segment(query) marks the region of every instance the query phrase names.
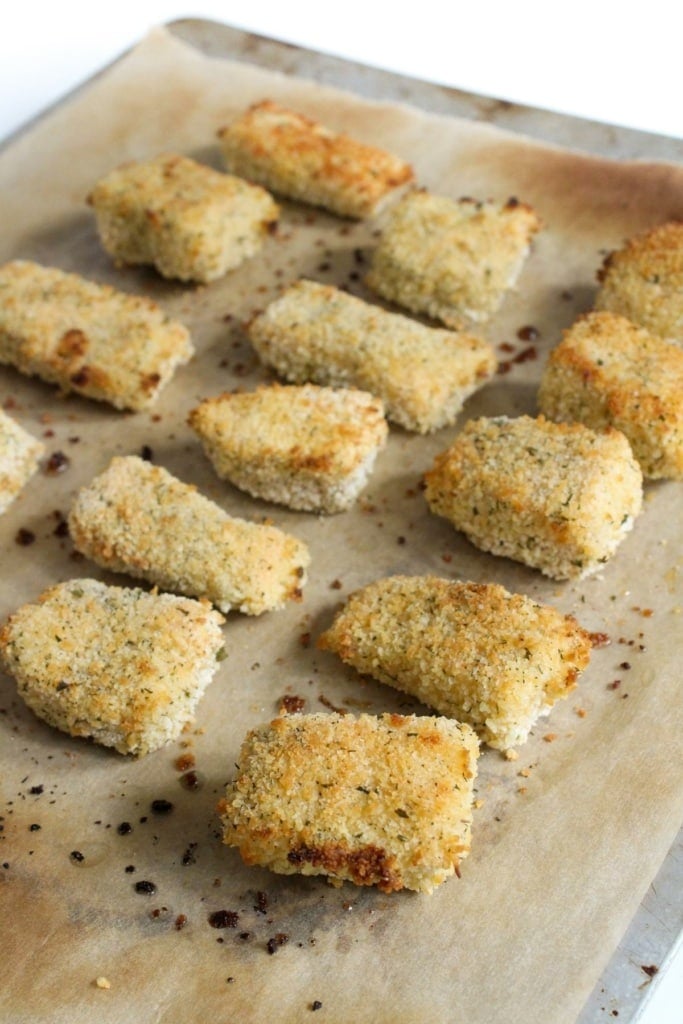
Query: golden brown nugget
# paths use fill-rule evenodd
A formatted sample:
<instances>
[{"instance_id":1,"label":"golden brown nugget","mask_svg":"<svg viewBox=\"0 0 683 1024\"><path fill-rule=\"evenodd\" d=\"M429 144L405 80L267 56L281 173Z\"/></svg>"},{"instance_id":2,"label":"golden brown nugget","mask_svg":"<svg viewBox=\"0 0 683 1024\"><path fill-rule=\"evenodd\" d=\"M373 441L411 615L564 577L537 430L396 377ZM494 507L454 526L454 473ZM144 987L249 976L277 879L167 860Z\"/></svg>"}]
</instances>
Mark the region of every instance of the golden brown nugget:
<instances>
[{"instance_id":1,"label":"golden brown nugget","mask_svg":"<svg viewBox=\"0 0 683 1024\"><path fill-rule=\"evenodd\" d=\"M543 374L538 396L539 410L553 421L580 422L597 431L611 425L625 434L645 477L683 479L683 349L639 327L620 315L608 312L591 312L583 316L565 333L559 345L551 352Z\"/></svg>"},{"instance_id":2,"label":"golden brown nugget","mask_svg":"<svg viewBox=\"0 0 683 1024\"><path fill-rule=\"evenodd\" d=\"M183 325L168 318L161 308L149 299L122 293L106 285L100 285L73 274L27 261L13 261L0 267L0 362L59 386L65 392L72 392L109 403L119 409L142 410L152 405L177 368L189 360L194 350L187 330Z\"/></svg>"},{"instance_id":3,"label":"golden brown nugget","mask_svg":"<svg viewBox=\"0 0 683 1024\"><path fill-rule=\"evenodd\" d=\"M416 189L407 194L390 212L379 243L372 256L371 268L366 278L367 284L381 296L418 314L425 314L456 329L469 322L485 322L498 310L507 291L514 287L530 249L532 239L541 227L539 217L529 205L510 198L504 205L467 199L457 200Z\"/></svg>"},{"instance_id":4,"label":"golden brown nugget","mask_svg":"<svg viewBox=\"0 0 683 1024\"><path fill-rule=\"evenodd\" d=\"M69 532L77 549L104 568L142 578L171 591L208 599L225 614L233 608L254 616L282 606L288 599L300 599L310 555L304 543L272 526L252 523L228 515L222 508L163 469L135 456L115 457L105 471L77 493L68 518Z\"/></svg>"},{"instance_id":5,"label":"golden brown nugget","mask_svg":"<svg viewBox=\"0 0 683 1024\"><path fill-rule=\"evenodd\" d=\"M446 518L481 549L522 562L555 579L581 578L602 568L626 536L642 507L642 473L625 436L612 427L599 434L580 424L554 424L545 417L485 418L469 421L451 447L437 457L432 469L425 474L426 498L432 511Z\"/></svg>"},{"instance_id":6,"label":"golden brown nugget","mask_svg":"<svg viewBox=\"0 0 683 1024\"><path fill-rule=\"evenodd\" d=\"M12 502L37 470L39 461L44 449L43 445L0 408L0 514L4 513Z\"/></svg>"},{"instance_id":7,"label":"golden brown nugget","mask_svg":"<svg viewBox=\"0 0 683 1024\"><path fill-rule=\"evenodd\" d=\"M351 595L329 629L319 637L318 648L335 652L346 663L388 685L411 694L440 713L470 724L489 746L502 750L524 743L537 719L574 688L578 675L589 663L591 642L588 634L570 617L497 585L450 581L432 576L396 576L378 580Z\"/></svg>"},{"instance_id":8,"label":"golden brown nugget","mask_svg":"<svg viewBox=\"0 0 683 1024\"><path fill-rule=\"evenodd\" d=\"M45 590L35 604L23 605L0 630L0 662L16 679L20 695L35 714L49 724L73 736L86 737L125 754L144 755L175 739L193 718L198 701L217 670L223 645L222 616L205 602L135 589L113 587L92 579L74 579Z\"/></svg>"},{"instance_id":9,"label":"golden brown nugget","mask_svg":"<svg viewBox=\"0 0 683 1024\"><path fill-rule=\"evenodd\" d=\"M381 401L368 393L354 389L333 389L314 385L286 386L273 385L250 393L228 393L206 400L190 413L189 422L202 441L204 448L218 475L254 496L302 510L331 513L343 511L351 506L368 480L378 452L385 443L388 431Z\"/></svg>"},{"instance_id":10,"label":"golden brown nugget","mask_svg":"<svg viewBox=\"0 0 683 1024\"><path fill-rule=\"evenodd\" d=\"M388 418L409 430L424 434L454 423L467 397L484 385L494 372L498 361L490 344L469 334L427 327L401 315L390 313L336 288L301 279L291 286L248 325L248 335L261 360L288 380L300 383L307 381L334 386L356 386L381 398Z\"/></svg>"},{"instance_id":11,"label":"golden brown nugget","mask_svg":"<svg viewBox=\"0 0 683 1024\"><path fill-rule=\"evenodd\" d=\"M623 247L607 256L597 276L601 284L595 303L597 309L619 313L654 334L683 347L683 221L671 221L644 232L627 241Z\"/></svg>"},{"instance_id":12,"label":"golden brown nugget","mask_svg":"<svg viewBox=\"0 0 683 1024\"><path fill-rule=\"evenodd\" d=\"M391 715L348 715L319 713L286 715L250 732L242 745L237 775L219 806L224 828L224 843L238 848L246 864L264 866L283 874L325 875L332 881L350 880L358 885L375 885L386 893L406 888L428 893L457 871L460 861L469 852L472 815L472 791L478 753L477 736L469 727L444 718Z\"/></svg>"},{"instance_id":13,"label":"golden brown nugget","mask_svg":"<svg viewBox=\"0 0 683 1024\"><path fill-rule=\"evenodd\" d=\"M127 163L112 171L97 183L87 198L95 213L99 234L105 250L118 262L126 264L152 264L166 278L209 283L260 251L267 234L276 226L279 213L277 205L267 191L234 176L221 173L186 157L166 153L151 160Z\"/></svg>"},{"instance_id":14,"label":"golden brown nugget","mask_svg":"<svg viewBox=\"0 0 683 1024\"><path fill-rule=\"evenodd\" d=\"M228 169L285 196L327 209L339 215L360 219L370 216L398 188L413 180L414 174L410 165L394 155L376 147L361 143L344 134L337 133L312 119L267 99L251 106L238 118L218 132L224 160Z\"/></svg>"}]
</instances>

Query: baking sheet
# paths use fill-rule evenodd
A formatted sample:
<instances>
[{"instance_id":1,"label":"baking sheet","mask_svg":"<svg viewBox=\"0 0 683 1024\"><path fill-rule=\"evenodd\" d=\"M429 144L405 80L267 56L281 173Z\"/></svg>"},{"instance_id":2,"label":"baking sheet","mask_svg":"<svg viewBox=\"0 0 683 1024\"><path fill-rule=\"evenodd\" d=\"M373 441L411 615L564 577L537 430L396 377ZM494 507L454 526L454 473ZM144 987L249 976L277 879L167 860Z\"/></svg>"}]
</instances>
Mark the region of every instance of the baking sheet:
<instances>
[{"instance_id":1,"label":"baking sheet","mask_svg":"<svg viewBox=\"0 0 683 1024\"><path fill-rule=\"evenodd\" d=\"M229 656L200 706L195 733L138 763L59 735L36 721L17 699L12 681L0 678L3 801L2 890L8 929L2 968L3 1011L11 1021L238 1019L306 1020L314 1005L330 1021L575 1020L674 838L681 819L681 717L674 666L681 629L681 548L677 518L680 484L648 485L645 513L603 575L577 584L556 584L512 563L481 554L426 510L418 479L457 428L423 439L394 430L363 500L353 512L325 519L288 512L247 498L216 480L184 421L200 397L265 379L238 325L288 281L303 275L347 285L359 294L375 225L356 225L285 203L282 230L260 258L208 288L183 289L144 270L115 270L101 251L83 198L96 178L123 160L174 148L220 167L214 130L247 103L269 95L413 159L420 182L447 195L518 196L535 205L547 223L516 291L487 332L507 361L529 346L517 332L530 323L540 332L536 358L515 363L467 405L466 415L531 412L544 356L576 313L590 307L602 253L638 229L683 214L683 170L668 164L618 164L551 148L472 122L434 116L401 104L364 102L353 95L241 63L207 59L160 29L83 93L17 140L0 157L4 258L33 258L152 296L192 328L199 355L171 384L152 414L122 415L75 398L61 400L46 386L1 369L0 396L24 425L71 459L60 476L39 475L0 523L3 566L1 616L56 580L85 574L111 579L73 556L58 528L75 489L105 465L111 455L152 447L154 460L199 486L235 514L269 518L309 542L314 560L303 603L255 620L232 616L225 628ZM241 866L237 853L220 846L214 809L247 728L276 714L284 693L305 697L307 709L410 710L418 706L350 672L309 645L349 590L391 572L426 572L500 583L575 613L587 628L608 633L613 643L597 651L577 690L510 763L488 750L481 761L472 855L457 878L429 897L330 887L315 879L282 878ZM238 912L236 929L214 930L207 916L220 908ZM187 790L177 758L194 755L200 786ZM175 805L171 814L155 816L150 802L163 796ZM24 548L13 541L19 527L35 532L36 542ZM134 892L135 881L153 880L158 891L147 898ZM289 938L270 955L267 942L279 934ZM96 977L107 976L110 989L96 988Z\"/></svg>"}]
</instances>

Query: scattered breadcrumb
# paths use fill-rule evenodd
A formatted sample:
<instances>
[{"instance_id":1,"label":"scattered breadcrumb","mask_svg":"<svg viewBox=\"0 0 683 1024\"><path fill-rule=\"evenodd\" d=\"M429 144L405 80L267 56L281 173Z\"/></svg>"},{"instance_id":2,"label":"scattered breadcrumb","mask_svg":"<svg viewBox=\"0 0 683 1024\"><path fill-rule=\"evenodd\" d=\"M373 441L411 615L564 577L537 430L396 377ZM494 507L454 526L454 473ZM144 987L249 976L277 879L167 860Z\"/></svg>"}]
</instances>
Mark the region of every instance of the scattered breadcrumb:
<instances>
[{"instance_id":1,"label":"scattered breadcrumb","mask_svg":"<svg viewBox=\"0 0 683 1024\"><path fill-rule=\"evenodd\" d=\"M358 885L375 885L386 893L406 888L428 893L456 872L469 850L473 792L479 744L471 728L442 717L347 715L317 713L284 715L248 734L240 751L238 773L219 806L224 828L224 842L239 849L245 864L266 866L279 873L323 874L336 881L349 880Z\"/></svg>"},{"instance_id":2,"label":"scattered breadcrumb","mask_svg":"<svg viewBox=\"0 0 683 1024\"><path fill-rule=\"evenodd\" d=\"M612 425L627 437L646 477L683 479L683 350L637 326L623 316L608 312L592 312L582 316L564 335L562 341L551 353L542 378L538 398L540 412L553 421L580 422L597 431Z\"/></svg>"},{"instance_id":3,"label":"scattered breadcrumb","mask_svg":"<svg viewBox=\"0 0 683 1024\"><path fill-rule=\"evenodd\" d=\"M0 362L59 386L64 391L107 402L119 409L143 410L152 405L177 368L189 360L194 350L187 330L183 325L170 319L157 304L148 298L119 292L107 285L100 285L73 274L27 261L13 261L0 267Z\"/></svg>"},{"instance_id":4,"label":"scattered breadcrumb","mask_svg":"<svg viewBox=\"0 0 683 1024\"><path fill-rule=\"evenodd\" d=\"M488 320L499 308L507 291L514 287L530 249L532 239L541 227L539 218L531 207L512 198L503 204L464 199L458 201L423 190L414 190L406 195L390 212L379 243L373 254L366 283L380 295L414 312L425 314L457 329L469 321L480 322Z\"/></svg>"},{"instance_id":5,"label":"scattered breadcrumb","mask_svg":"<svg viewBox=\"0 0 683 1024\"><path fill-rule=\"evenodd\" d=\"M111 988L111 983L108 978L103 976L99 976L95 982L96 987L100 989L105 989L107 990Z\"/></svg>"},{"instance_id":6,"label":"scattered breadcrumb","mask_svg":"<svg viewBox=\"0 0 683 1024\"><path fill-rule=\"evenodd\" d=\"M580 578L597 571L609 560L625 537L642 508L642 473L625 436L612 427L598 433L580 424L555 424L542 417L500 417L470 420L450 448L438 455L431 470L425 474L425 496L432 511L448 519L481 549L525 563L556 579Z\"/></svg>"},{"instance_id":7,"label":"scattered breadcrumb","mask_svg":"<svg viewBox=\"0 0 683 1024\"><path fill-rule=\"evenodd\" d=\"M189 158L171 154L165 154L149 160L127 163L109 173L95 185L87 200L94 209L100 239L106 251L118 262L125 264L152 264L164 277L206 283L220 277L259 251L267 235L277 222L279 209L268 192L235 176L224 174Z\"/></svg>"},{"instance_id":8,"label":"scattered breadcrumb","mask_svg":"<svg viewBox=\"0 0 683 1024\"><path fill-rule=\"evenodd\" d=\"M328 209L340 215L360 219L371 216L397 188L413 180L414 174L409 164L390 153L336 132L313 119L267 99L251 106L238 118L218 131L223 156L228 169L285 196Z\"/></svg>"},{"instance_id":9,"label":"scattered breadcrumb","mask_svg":"<svg viewBox=\"0 0 683 1024\"><path fill-rule=\"evenodd\" d=\"M591 648L589 635L571 618L495 584L461 583L430 576L395 576L378 580L351 595L328 630L318 638L318 648L336 652L344 662L390 686L415 696L440 713L470 724L491 747L504 751L525 741L534 722L574 688L578 675L589 663Z\"/></svg>"},{"instance_id":10,"label":"scattered breadcrumb","mask_svg":"<svg viewBox=\"0 0 683 1024\"><path fill-rule=\"evenodd\" d=\"M388 312L336 288L301 279L290 287L249 324L248 334L261 360L287 379L299 383L307 381L336 386L356 386L381 398L388 418L413 432L428 433L455 422L466 398L486 383L497 367L494 350L487 342L468 334L427 327L408 318Z\"/></svg>"},{"instance_id":11,"label":"scattered breadcrumb","mask_svg":"<svg viewBox=\"0 0 683 1024\"><path fill-rule=\"evenodd\" d=\"M0 514L4 513L36 471L44 448L43 444L26 431L0 408Z\"/></svg>"},{"instance_id":12,"label":"scattered breadcrumb","mask_svg":"<svg viewBox=\"0 0 683 1024\"><path fill-rule=\"evenodd\" d=\"M252 495L302 510L331 513L343 511L351 506L366 483L388 432L382 402L368 393L354 389L336 389L311 385L281 387L275 384L250 393L229 393L203 402L189 414L189 423L202 440L206 453L218 474Z\"/></svg>"},{"instance_id":13,"label":"scattered breadcrumb","mask_svg":"<svg viewBox=\"0 0 683 1024\"><path fill-rule=\"evenodd\" d=\"M216 656L223 644L222 615L212 610L208 602L105 585L93 579L74 579L49 588L37 600L18 609L0 630L0 662L17 680L19 694L39 718L74 737L89 737L124 754L144 755L178 737L187 721L191 721L200 698L219 666Z\"/></svg>"},{"instance_id":14,"label":"scattered breadcrumb","mask_svg":"<svg viewBox=\"0 0 683 1024\"><path fill-rule=\"evenodd\" d=\"M596 308L621 314L652 333L672 342L683 346L683 220L664 223L627 240L623 247L608 255L598 273L600 287L595 302Z\"/></svg>"},{"instance_id":15,"label":"scattered breadcrumb","mask_svg":"<svg viewBox=\"0 0 683 1024\"><path fill-rule=\"evenodd\" d=\"M304 543L273 526L253 523L231 516L191 485L181 482L164 469L135 456L115 457L105 471L77 493L68 518L69 531L77 550L105 568L130 574L176 592L209 599L226 614L232 607L252 616L280 607L289 599L299 599L310 557Z\"/></svg>"}]
</instances>

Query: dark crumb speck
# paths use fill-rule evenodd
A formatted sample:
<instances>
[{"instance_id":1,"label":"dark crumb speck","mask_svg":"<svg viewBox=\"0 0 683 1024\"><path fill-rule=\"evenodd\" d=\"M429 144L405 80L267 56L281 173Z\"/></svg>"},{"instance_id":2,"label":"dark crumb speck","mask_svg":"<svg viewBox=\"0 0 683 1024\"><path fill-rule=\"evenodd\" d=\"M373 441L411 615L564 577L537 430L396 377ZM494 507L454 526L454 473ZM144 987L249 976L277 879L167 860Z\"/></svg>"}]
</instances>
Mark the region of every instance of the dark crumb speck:
<instances>
[{"instance_id":1,"label":"dark crumb speck","mask_svg":"<svg viewBox=\"0 0 683 1024\"><path fill-rule=\"evenodd\" d=\"M156 814L164 815L170 813L174 807L173 803L165 799L154 799L151 804L151 810Z\"/></svg>"},{"instance_id":2,"label":"dark crumb speck","mask_svg":"<svg viewBox=\"0 0 683 1024\"><path fill-rule=\"evenodd\" d=\"M20 546L29 546L35 542L36 538L35 534L31 531L25 528L20 528L15 535L15 542Z\"/></svg>"},{"instance_id":3,"label":"dark crumb speck","mask_svg":"<svg viewBox=\"0 0 683 1024\"><path fill-rule=\"evenodd\" d=\"M148 880L142 880L135 883L134 888L137 894L152 895L157 892L157 888L156 884Z\"/></svg>"},{"instance_id":4,"label":"dark crumb speck","mask_svg":"<svg viewBox=\"0 0 683 1024\"><path fill-rule=\"evenodd\" d=\"M267 893L263 891L256 891L256 902L254 905L254 910L259 913L265 914L267 911L269 902Z\"/></svg>"},{"instance_id":5,"label":"dark crumb speck","mask_svg":"<svg viewBox=\"0 0 683 1024\"><path fill-rule=\"evenodd\" d=\"M146 461L151 462L153 459L153 449L148 445L146 444L141 447L140 454L140 458Z\"/></svg>"},{"instance_id":6,"label":"dark crumb speck","mask_svg":"<svg viewBox=\"0 0 683 1024\"><path fill-rule=\"evenodd\" d=\"M36 823L32 823L29 827L29 831L34 832L41 830L41 825Z\"/></svg>"},{"instance_id":7,"label":"dark crumb speck","mask_svg":"<svg viewBox=\"0 0 683 1024\"><path fill-rule=\"evenodd\" d=\"M303 648L306 648L310 647L311 641L311 632L305 632L300 635L300 643Z\"/></svg>"},{"instance_id":8,"label":"dark crumb speck","mask_svg":"<svg viewBox=\"0 0 683 1024\"><path fill-rule=\"evenodd\" d=\"M301 712L305 706L305 699L299 696L287 694L282 697L280 708L282 712L289 714Z\"/></svg>"},{"instance_id":9,"label":"dark crumb speck","mask_svg":"<svg viewBox=\"0 0 683 1024\"><path fill-rule=\"evenodd\" d=\"M84 855L78 850L73 850L70 854L70 860L74 863L78 864L82 863L85 859Z\"/></svg>"},{"instance_id":10,"label":"dark crumb speck","mask_svg":"<svg viewBox=\"0 0 683 1024\"><path fill-rule=\"evenodd\" d=\"M236 911L228 910L220 910L211 913L208 917L208 922L211 927L219 929L228 928L236 928L239 919L239 915Z\"/></svg>"},{"instance_id":11,"label":"dark crumb speck","mask_svg":"<svg viewBox=\"0 0 683 1024\"><path fill-rule=\"evenodd\" d=\"M186 914L179 914L176 918L174 924L175 929L179 931L183 929L187 924L188 920Z\"/></svg>"},{"instance_id":12,"label":"dark crumb speck","mask_svg":"<svg viewBox=\"0 0 683 1024\"><path fill-rule=\"evenodd\" d=\"M134 873L136 869L134 865L127 865L124 869L126 873Z\"/></svg>"},{"instance_id":13,"label":"dark crumb speck","mask_svg":"<svg viewBox=\"0 0 683 1024\"><path fill-rule=\"evenodd\" d=\"M330 585L330 589L337 590L343 589L342 588L343 584L342 584L341 580L337 579L336 579L332 581Z\"/></svg>"},{"instance_id":14,"label":"dark crumb speck","mask_svg":"<svg viewBox=\"0 0 683 1024\"><path fill-rule=\"evenodd\" d=\"M520 328L517 332L517 336L520 340L531 341L538 339L539 335L539 332L537 328L531 325L527 325Z\"/></svg>"},{"instance_id":15,"label":"dark crumb speck","mask_svg":"<svg viewBox=\"0 0 683 1024\"><path fill-rule=\"evenodd\" d=\"M658 965L641 965L641 970L645 973L651 978L655 976L659 971Z\"/></svg>"},{"instance_id":16,"label":"dark crumb speck","mask_svg":"<svg viewBox=\"0 0 683 1024\"><path fill-rule=\"evenodd\" d=\"M321 1001L319 1000L314 1000L311 1004L310 1010L315 1011L316 1011L321 1009L323 1005Z\"/></svg>"},{"instance_id":17,"label":"dark crumb speck","mask_svg":"<svg viewBox=\"0 0 683 1024\"><path fill-rule=\"evenodd\" d=\"M178 757L175 762L175 767L178 771L183 772L187 771L189 769L194 767L196 762L195 755L189 752L187 752Z\"/></svg>"},{"instance_id":18,"label":"dark crumb speck","mask_svg":"<svg viewBox=\"0 0 683 1024\"><path fill-rule=\"evenodd\" d=\"M125 821L118 825L116 830L119 835L126 835L130 834L133 830L132 826L129 822Z\"/></svg>"},{"instance_id":19,"label":"dark crumb speck","mask_svg":"<svg viewBox=\"0 0 683 1024\"><path fill-rule=\"evenodd\" d=\"M181 859L182 866L189 866L196 863L196 852L197 842L193 843L190 843L186 849Z\"/></svg>"},{"instance_id":20,"label":"dark crumb speck","mask_svg":"<svg viewBox=\"0 0 683 1024\"><path fill-rule=\"evenodd\" d=\"M30 793L34 795L38 795L44 793L44 786L41 784L35 785L30 788Z\"/></svg>"},{"instance_id":21,"label":"dark crumb speck","mask_svg":"<svg viewBox=\"0 0 683 1024\"><path fill-rule=\"evenodd\" d=\"M202 784L202 780L196 771L188 771L180 777L180 784L186 789L190 791L195 791L201 788Z\"/></svg>"},{"instance_id":22,"label":"dark crumb speck","mask_svg":"<svg viewBox=\"0 0 683 1024\"><path fill-rule=\"evenodd\" d=\"M251 937L251 933L247 931L242 931L244 932L240 932L238 937L243 941L248 941Z\"/></svg>"},{"instance_id":23,"label":"dark crumb speck","mask_svg":"<svg viewBox=\"0 0 683 1024\"><path fill-rule=\"evenodd\" d=\"M289 936L285 933L279 932L268 940L266 946L267 952L272 955L282 946L287 943Z\"/></svg>"},{"instance_id":24,"label":"dark crumb speck","mask_svg":"<svg viewBox=\"0 0 683 1024\"><path fill-rule=\"evenodd\" d=\"M58 450L52 453L45 464L44 470L47 475L57 475L65 471L69 468L71 461L67 455Z\"/></svg>"}]
</instances>

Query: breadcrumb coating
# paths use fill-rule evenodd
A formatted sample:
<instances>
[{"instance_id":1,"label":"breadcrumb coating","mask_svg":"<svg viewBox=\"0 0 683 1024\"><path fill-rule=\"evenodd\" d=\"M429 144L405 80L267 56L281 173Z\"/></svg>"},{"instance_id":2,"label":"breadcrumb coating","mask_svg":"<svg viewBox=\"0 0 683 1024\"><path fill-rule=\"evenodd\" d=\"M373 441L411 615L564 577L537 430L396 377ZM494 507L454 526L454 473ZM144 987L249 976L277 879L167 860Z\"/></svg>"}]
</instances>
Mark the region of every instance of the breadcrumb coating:
<instances>
[{"instance_id":1,"label":"breadcrumb coating","mask_svg":"<svg viewBox=\"0 0 683 1024\"><path fill-rule=\"evenodd\" d=\"M204 401L190 413L189 424L197 433L218 475L254 496L302 510L331 513L343 511L353 504L370 475L378 452L385 443L388 431L381 401L368 393L353 389L332 389L314 385L286 386L272 385L250 393L228 393Z\"/></svg>"},{"instance_id":2,"label":"breadcrumb coating","mask_svg":"<svg viewBox=\"0 0 683 1024\"><path fill-rule=\"evenodd\" d=\"M595 308L621 314L654 334L683 347L683 221L671 221L644 232L628 240L623 247L607 256L597 276L601 285L595 301Z\"/></svg>"},{"instance_id":3,"label":"breadcrumb coating","mask_svg":"<svg viewBox=\"0 0 683 1024\"><path fill-rule=\"evenodd\" d=\"M238 847L245 862L286 874L325 875L332 880L349 880L358 885L375 885L386 893L406 888L428 893L457 871L460 861L469 852L472 815L472 790L478 753L476 734L468 727L445 718L388 715L377 717L319 713L286 715L250 732L242 745L237 775L219 806L226 844Z\"/></svg>"},{"instance_id":4,"label":"breadcrumb coating","mask_svg":"<svg viewBox=\"0 0 683 1024\"><path fill-rule=\"evenodd\" d=\"M27 261L13 261L0 267L0 362L59 386L65 393L72 392L109 403L119 409L142 410L152 405L177 368L189 360L194 351L187 328L172 320L150 299L119 292L109 286L96 284L77 275Z\"/></svg>"},{"instance_id":5,"label":"breadcrumb coating","mask_svg":"<svg viewBox=\"0 0 683 1024\"><path fill-rule=\"evenodd\" d=\"M223 156L228 169L285 196L327 209L339 215L360 219L370 216L398 188L413 180L413 170L405 161L379 148L357 141L345 134L336 132L313 119L267 99L251 106L240 117L218 131Z\"/></svg>"},{"instance_id":6,"label":"breadcrumb coating","mask_svg":"<svg viewBox=\"0 0 683 1024\"><path fill-rule=\"evenodd\" d=\"M69 530L76 548L100 566L144 579L165 589L208 599L226 614L233 608L254 616L282 606L287 600L300 598L310 557L303 542L270 525L253 523L231 516L195 488L173 477L169 472L136 456L114 457L105 471L77 493L68 518Z\"/></svg>"},{"instance_id":7,"label":"breadcrumb coating","mask_svg":"<svg viewBox=\"0 0 683 1024\"><path fill-rule=\"evenodd\" d=\"M144 755L177 737L186 724L192 721L198 701L218 668L217 656L223 647L222 616L203 601L110 586L92 579L74 579L49 588L34 603L22 606L0 630L0 662L16 679L20 696L39 718L74 737L89 737L124 754Z\"/></svg>"},{"instance_id":8,"label":"breadcrumb coating","mask_svg":"<svg viewBox=\"0 0 683 1024\"><path fill-rule=\"evenodd\" d=\"M453 328L461 328L469 322L485 322L498 310L507 291L514 287L530 249L532 238L541 229L540 219L531 207L512 198L502 205L466 198L458 201L423 190L414 190L406 195L390 212L379 243L374 252L366 283L381 296L416 313L425 314Z\"/></svg>"},{"instance_id":9,"label":"breadcrumb coating","mask_svg":"<svg viewBox=\"0 0 683 1024\"><path fill-rule=\"evenodd\" d=\"M336 288L301 279L290 287L249 324L248 334L261 360L287 379L299 383L310 381L323 385L355 386L378 396L384 404L388 418L409 430L424 434L454 423L466 398L481 387L493 375L498 361L490 344L469 334L427 327L408 318L388 312Z\"/></svg>"},{"instance_id":10,"label":"breadcrumb coating","mask_svg":"<svg viewBox=\"0 0 683 1024\"><path fill-rule=\"evenodd\" d=\"M541 382L538 397L539 408L546 417L555 421L578 421L595 430L613 426L626 436L645 477L683 479L683 349L637 326L621 315L608 312L591 312L583 316L565 333L561 342L550 354Z\"/></svg>"},{"instance_id":11,"label":"breadcrumb coating","mask_svg":"<svg viewBox=\"0 0 683 1024\"><path fill-rule=\"evenodd\" d=\"M497 585L450 581L433 576L396 576L378 580L351 595L329 629L318 638L318 648L336 652L344 662L388 685L411 694L440 713L470 724L490 747L505 750L524 742L537 719L574 688L578 675L589 663L591 644L588 634L570 617Z\"/></svg>"},{"instance_id":12,"label":"breadcrumb coating","mask_svg":"<svg viewBox=\"0 0 683 1024\"><path fill-rule=\"evenodd\" d=\"M39 460L44 451L44 445L21 427L16 421L0 409L0 514L4 513L36 471L38 467Z\"/></svg>"},{"instance_id":13,"label":"breadcrumb coating","mask_svg":"<svg viewBox=\"0 0 683 1024\"><path fill-rule=\"evenodd\" d=\"M425 474L426 498L432 511L447 518L479 548L526 564L557 580L582 577L601 569L622 542L642 508L642 474L625 435L611 427L600 434L580 424L555 424L542 417L502 417L469 420L450 448L438 455L431 470Z\"/></svg>"},{"instance_id":14,"label":"breadcrumb coating","mask_svg":"<svg viewBox=\"0 0 683 1024\"><path fill-rule=\"evenodd\" d=\"M268 233L277 224L279 209L268 192L235 176L224 174L189 158L171 154L164 154L151 160L127 163L112 171L97 183L87 198L94 210L99 234L104 248L117 262L128 264L152 264L164 277L205 283L217 279L259 251Z\"/></svg>"}]
</instances>

